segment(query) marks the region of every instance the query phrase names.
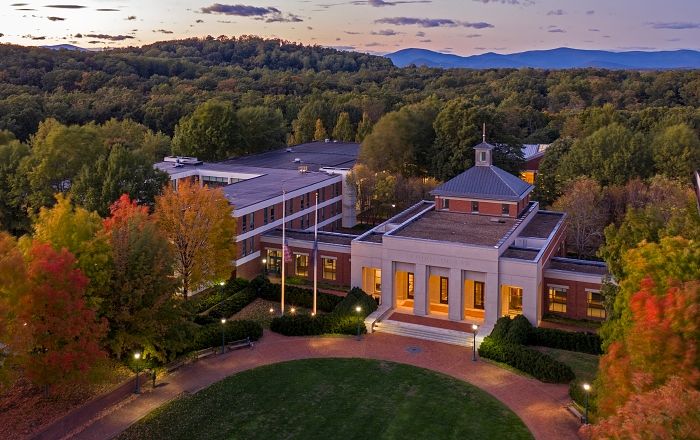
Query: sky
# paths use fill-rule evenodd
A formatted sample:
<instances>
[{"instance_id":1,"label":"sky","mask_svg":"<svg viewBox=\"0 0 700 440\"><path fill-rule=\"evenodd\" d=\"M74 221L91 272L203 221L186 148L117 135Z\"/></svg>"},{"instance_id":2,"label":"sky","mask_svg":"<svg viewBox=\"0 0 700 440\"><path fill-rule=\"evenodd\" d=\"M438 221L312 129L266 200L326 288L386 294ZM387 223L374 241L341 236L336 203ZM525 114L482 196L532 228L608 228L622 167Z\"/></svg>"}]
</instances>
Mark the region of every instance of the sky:
<instances>
[{"instance_id":1,"label":"sky","mask_svg":"<svg viewBox=\"0 0 700 440\"><path fill-rule=\"evenodd\" d=\"M63 0L0 0L0 42L27 45L73 44L90 48L138 46L158 41L192 37L256 35L358 51L382 54L410 47L417 47L463 55L491 52L508 53L565 46L585 49L638 50L700 49L700 0L233 0L81 0L74 3Z\"/></svg>"}]
</instances>

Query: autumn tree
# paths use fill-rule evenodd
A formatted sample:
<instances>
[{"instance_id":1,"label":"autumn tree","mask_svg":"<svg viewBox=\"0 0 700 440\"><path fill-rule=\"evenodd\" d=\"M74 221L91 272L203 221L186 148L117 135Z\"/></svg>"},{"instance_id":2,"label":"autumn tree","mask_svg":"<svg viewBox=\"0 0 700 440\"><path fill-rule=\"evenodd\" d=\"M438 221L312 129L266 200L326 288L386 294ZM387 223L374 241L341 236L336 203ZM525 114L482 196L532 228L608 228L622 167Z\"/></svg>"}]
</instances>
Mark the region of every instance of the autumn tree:
<instances>
[{"instance_id":1,"label":"autumn tree","mask_svg":"<svg viewBox=\"0 0 700 440\"><path fill-rule=\"evenodd\" d=\"M333 138L338 141L349 142L353 140L354 136L354 131L350 120L350 116L348 112L343 112L339 114L339 115L335 126L333 130Z\"/></svg>"},{"instance_id":2,"label":"autumn tree","mask_svg":"<svg viewBox=\"0 0 700 440\"><path fill-rule=\"evenodd\" d=\"M14 238L8 234L0 231L0 339L9 349L0 351L0 390L9 383L14 375L17 355L24 349L21 339L21 332L22 326L17 317L18 307L21 296L26 290L26 271L24 258Z\"/></svg>"},{"instance_id":3,"label":"autumn tree","mask_svg":"<svg viewBox=\"0 0 700 440\"><path fill-rule=\"evenodd\" d=\"M171 244L175 258L175 269L184 297L187 298L190 291L203 285L229 277L234 268L232 262L236 257L235 237L236 233L236 222L232 215L232 209L220 188L213 189L181 179L176 190L172 187L167 187L163 195L157 197L155 215L159 228Z\"/></svg>"},{"instance_id":4,"label":"autumn tree","mask_svg":"<svg viewBox=\"0 0 700 440\"><path fill-rule=\"evenodd\" d=\"M193 156L203 160L221 160L231 157L240 153L240 133L239 122L232 103L212 99L198 106L193 113L182 118L176 127L172 143L173 153L178 155Z\"/></svg>"},{"instance_id":5,"label":"autumn tree","mask_svg":"<svg viewBox=\"0 0 700 440\"><path fill-rule=\"evenodd\" d=\"M323 124L322 120L320 118L316 120L315 127L314 136L313 140L317 141L321 141L326 139L328 136L327 132L324 125Z\"/></svg>"},{"instance_id":6,"label":"autumn tree","mask_svg":"<svg viewBox=\"0 0 700 440\"><path fill-rule=\"evenodd\" d=\"M553 205L555 210L566 212L568 217L567 236L567 242L578 256L594 256L602 241L604 228L607 220L607 210L602 206L603 196L602 190L597 182L589 178L579 178L570 183L562 196L557 199Z\"/></svg>"},{"instance_id":7,"label":"autumn tree","mask_svg":"<svg viewBox=\"0 0 700 440\"><path fill-rule=\"evenodd\" d=\"M360 143L363 142L366 137L372 132L373 124L367 112L364 112L361 120L358 124L355 139L355 141Z\"/></svg>"},{"instance_id":8,"label":"autumn tree","mask_svg":"<svg viewBox=\"0 0 700 440\"><path fill-rule=\"evenodd\" d=\"M29 352L22 353L21 364L26 375L32 382L44 388L47 395L50 386L65 383L84 382L90 378L90 373L99 361L105 358L105 353L101 349L100 343L107 330L107 320L99 320L94 309L87 305L85 294L88 279L79 269L75 268L75 259L66 248L56 251L48 244L35 242L29 251L28 278L28 288L20 300L17 316L18 321L23 323L23 331L30 342Z\"/></svg>"},{"instance_id":9,"label":"autumn tree","mask_svg":"<svg viewBox=\"0 0 700 440\"><path fill-rule=\"evenodd\" d=\"M146 356L153 356L164 362L168 352L174 352L173 343L181 342L168 337L174 327L186 325L183 313L174 295L177 288L177 282L173 278L174 259L169 242L162 234L149 214L147 206L140 206L124 194L110 207L111 215L103 221L105 233L111 246L113 269L109 284L109 293L102 302L101 309L109 322L108 349L119 358L138 349Z\"/></svg>"}]
</instances>

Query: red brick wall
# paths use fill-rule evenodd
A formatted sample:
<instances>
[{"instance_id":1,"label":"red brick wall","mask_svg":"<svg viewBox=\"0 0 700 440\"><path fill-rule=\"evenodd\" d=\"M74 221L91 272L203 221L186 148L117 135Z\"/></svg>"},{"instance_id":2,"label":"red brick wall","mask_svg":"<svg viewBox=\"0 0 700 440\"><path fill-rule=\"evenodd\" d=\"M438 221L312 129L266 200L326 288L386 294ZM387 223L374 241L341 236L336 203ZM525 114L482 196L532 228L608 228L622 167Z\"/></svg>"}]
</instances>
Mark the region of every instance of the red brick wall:
<instances>
[{"instance_id":1,"label":"red brick wall","mask_svg":"<svg viewBox=\"0 0 700 440\"><path fill-rule=\"evenodd\" d=\"M559 315L574 319L585 319L596 320L597 318L587 317L587 293L585 289L601 290L601 284L598 284L551 278L544 278L543 285L543 314L551 313L556 314L553 312L549 312L549 288L548 284L554 284L568 287L567 296L567 311L565 314L555 313Z\"/></svg>"},{"instance_id":2,"label":"red brick wall","mask_svg":"<svg viewBox=\"0 0 700 440\"><path fill-rule=\"evenodd\" d=\"M479 214L491 216L502 216L501 203L499 202L489 202L479 201ZM471 208L472 200L450 199L449 204L449 211L451 212L472 213ZM509 204L509 217L516 217L519 211L517 204ZM436 206L438 210L442 210L443 202L442 197L436 197Z\"/></svg>"},{"instance_id":3,"label":"red brick wall","mask_svg":"<svg viewBox=\"0 0 700 440\"><path fill-rule=\"evenodd\" d=\"M351 273L350 260L350 253L331 252L322 250L319 250L318 273L318 282L342 286L349 286ZM327 256L336 258L336 280L330 280L323 278L322 258ZM312 249L290 246L291 254L298 253L308 254L310 259L309 264L309 272L307 277L309 284L313 284L313 261L311 261ZM281 246L273 244L263 244L263 248L261 251L261 258L265 258L267 254L267 249L281 250ZM285 270L286 276L296 276L293 258L291 262L286 262ZM260 269L262 264L258 262Z\"/></svg>"}]
</instances>

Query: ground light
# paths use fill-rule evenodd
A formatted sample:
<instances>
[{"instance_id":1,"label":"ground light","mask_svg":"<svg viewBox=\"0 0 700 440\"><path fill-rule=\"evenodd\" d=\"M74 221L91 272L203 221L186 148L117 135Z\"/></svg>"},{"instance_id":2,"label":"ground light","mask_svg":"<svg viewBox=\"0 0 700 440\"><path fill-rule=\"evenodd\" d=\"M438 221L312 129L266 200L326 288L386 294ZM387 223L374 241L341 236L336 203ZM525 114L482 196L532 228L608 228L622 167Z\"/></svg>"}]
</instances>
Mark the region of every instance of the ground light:
<instances>
[{"instance_id":1,"label":"ground light","mask_svg":"<svg viewBox=\"0 0 700 440\"><path fill-rule=\"evenodd\" d=\"M294 314L296 312L296 308L294 307L293 306L290 310L290 313Z\"/></svg>"},{"instance_id":2,"label":"ground light","mask_svg":"<svg viewBox=\"0 0 700 440\"><path fill-rule=\"evenodd\" d=\"M591 385L585 382L582 386L585 392L585 411L583 421L584 424L588 424L588 414L589 396L591 388Z\"/></svg>"},{"instance_id":3,"label":"ground light","mask_svg":"<svg viewBox=\"0 0 700 440\"><path fill-rule=\"evenodd\" d=\"M271 307L269 310L269 312L270 314L274 314L274 308Z\"/></svg>"},{"instance_id":4,"label":"ground light","mask_svg":"<svg viewBox=\"0 0 700 440\"><path fill-rule=\"evenodd\" d=\"M140 362L139 361L141 357L141 353L139 352L135 352L134 355L134 361L136 373L135 391L133 392L136 394L140 394L140 390L139 373Z\"/></svg>"},{"instance_id":5,"label":"ground light","mask_svg":"<svg viewBox=\"0 0 700 440\"><path fill-rule=\"evenodd\" d=\"M478 331L478 326L477 324L473 324L472 326L473 334L473 356L472 360L475 361L477 361L476 352L476 335Z\"/></svg>"},{"instance_id":6,"label":"ground light","mask_svg":"<svg viewBox=\"0 0 700 440\"><path fill-rule=\"evenodd\" d=\"M221 354L224 354L225 350L225 329L226 319L224 318L221 319L222 329L222 347Z\"/></svg>"},{"instance_id":7,"label":"ground light","mask_svg":"<svg viewBox=\"0 0 700 440\"><path fill-rule=\"evenodd\" d=\"M266 275L267 275L267 259L265 258L262 259L263 269L263 274Z\"/></svg>"},{"instance_id":8,"label":"ground light","mask_svg":"<svg viewBox=\"0 0 700 440\"><path fill-rule=\"evenodd\" d=\"M357 339L360 340L361 340L360 329L360 320L361 322L360 315L362 309L360 306L356 306L355 310L358 314L357 334Z\"/></svg>"},{"instance_id":9,"label":"ground light","mask_svg":"<svg viewBox=\"0 0 700 440\"><path fill-rule=\"evenodd\" d=\"M221 281L219 284L220 286L224 286L226 284L225 281Z\"/></svg>"}]
</instances>

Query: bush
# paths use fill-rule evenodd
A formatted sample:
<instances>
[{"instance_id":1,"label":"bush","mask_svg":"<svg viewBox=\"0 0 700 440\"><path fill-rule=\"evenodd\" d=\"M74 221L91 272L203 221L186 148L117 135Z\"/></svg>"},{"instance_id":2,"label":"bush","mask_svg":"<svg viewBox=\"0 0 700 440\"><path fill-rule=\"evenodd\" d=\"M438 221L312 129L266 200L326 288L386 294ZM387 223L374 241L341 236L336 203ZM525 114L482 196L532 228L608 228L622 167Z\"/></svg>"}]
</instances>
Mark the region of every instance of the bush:
<instances>
[{"instance_id":1,"label":"bush","mask_svg":"<svg viewBox=\"0 0 700 440\"><path fill-rule=\"evenodd\" d=\"M273 283L263 276L259 276L250 282L250 286L255 292L258 297L271 301L279 302L281 295L281 285ZM309 309L313 307L313 291L295 286L285 285L285 303ZM342 297L336 295L318 292L317 297L317 306L318 310L326 312L332 312L338 304L342 301Z\"/></svg>"},{"instance_id":2,"label":"bush","mask_svg":"<svg viewBox=\"0 0 700 440\"><path fill-rule=\"evenodd\" d=\"M256 298L254 291L250 288L246 288L241 291L234 294L229 298L221 302L211 310L208 314L211 318L217 319L230 317L241 310Z\"/></svg>"},{"instance_id":3,"label":"bush","mask_svg":"<svg viewBox=\"0 0 700 440\"><path fill-rule=\"evenodd\" d=\"M512 366L544 382L561 383L567 383L573 380L575 376L571 368L564 364L541 352L518 345L505 343L497 340L489 336L484 339L478 350L480 356Z\"/></svg>"},{"instance_id":4,"label":"bush","mask_svg":"<svg viewBox=\"0 0 700 440\"><path fill-rule=\"evenodd\" d=\"M518 315L511 321L504 338L502 342L507 343L521 345L525 345L533 328L528 319L523 315Z\"/></svg>"},{"instance_id":5,"label":"bush","mask_svg":"<svg viewBox=\"0 0 700 440\"><path fill-rule=\"evenodd\" d=\"M490 335L494 340L500 341L504 340L507 334L512 320L509 316L505 316L498 319Z\"/></svg>"},{"instance_id":6,"label":"bush","mask_svg":"<svg viewBox=\"0 0 700 440\"><path fill-rule=\"evenodd\" d=\"M597 355L602 354L602 342L599 335L592 333L563 331L558 329L534 328L530 333L527 341L527 345L533 345L587 353Z\"/></svg>"},{"instance_id":7,"label":"bush","mask_svg":"<svg viewBox=\"0 0 700 440\"><path fill-rule=\"evenodd\" d=\"M228 297L244 289L250 285L250 283L248 280L241 278L230 278L226 283L223 289L228 292Z\"/></svg>"},{"instance_id":8,"label":"bush","mask_svg":"<svg viewBox=\"0 0 700 440\"><path fill-rule=\"evenodd\" d=\"M223 324L226 341L242 340L249 336L252 341L258 340L262 336L263 330L261 325L253 321L241 320L231 320ZM220 346L222 338L222 323L213 323L199 328L193 342L188 351L196 351L211 347Z\"/></svg>"},{"instance_id":9,"label":"bush","mask_svg":"<svg viewBox=\"0 0 700 440\"><path fill-rule=\"evenodd\" d=\"M331 314L314 316L306 315L287 315L275 318L271 322L270 329L275 332L289 336L295 336L329 334L356 334L359 326L361 333L365 333L366 329L363 323L365 317L377 309L377 301L358 288L354 288L348 294L336 307ZM362 309L359 314L355 311L358 304Z\"/></svg>"}]
</instances>

